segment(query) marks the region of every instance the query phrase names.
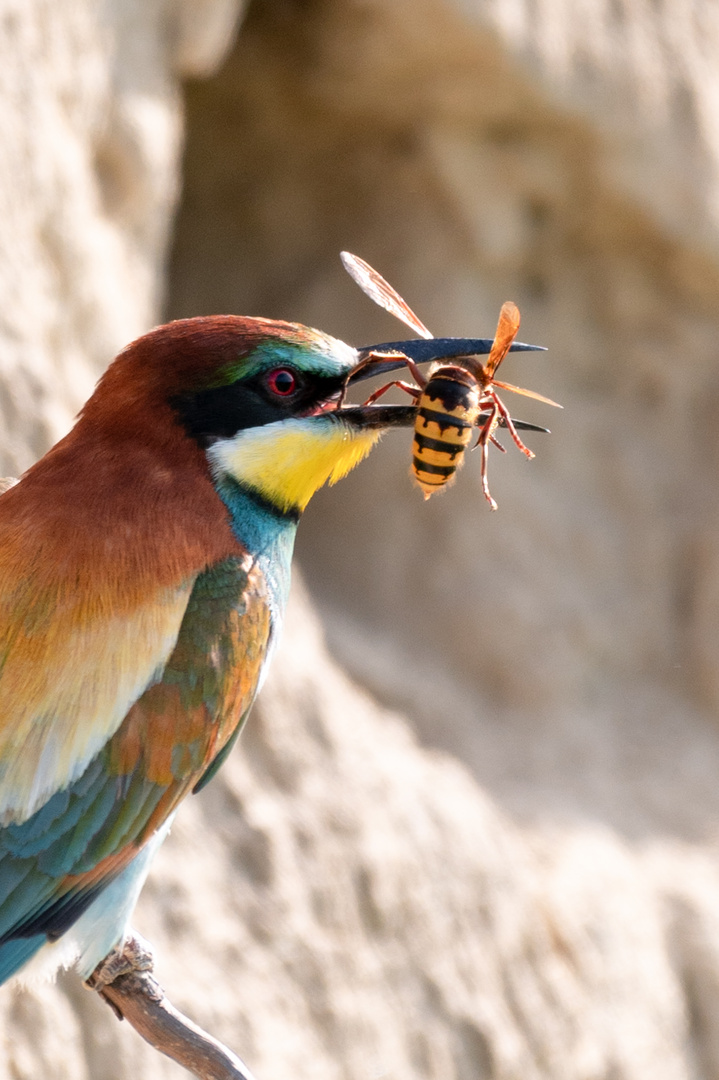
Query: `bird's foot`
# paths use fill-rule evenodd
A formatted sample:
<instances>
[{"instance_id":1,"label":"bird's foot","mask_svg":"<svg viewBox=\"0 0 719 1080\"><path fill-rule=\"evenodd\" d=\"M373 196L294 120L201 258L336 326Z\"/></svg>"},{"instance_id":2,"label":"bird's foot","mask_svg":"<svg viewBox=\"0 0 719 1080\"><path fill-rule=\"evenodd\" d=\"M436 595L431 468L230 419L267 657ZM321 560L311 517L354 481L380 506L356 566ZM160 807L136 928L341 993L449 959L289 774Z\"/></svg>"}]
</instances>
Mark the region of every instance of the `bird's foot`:
<instances>
[{"instance_id":1,"label":"bird's foot","mask_svg":"<svg viewBox=\"0 0 719 1080\"><path fill-rule=\"evenodd\" d=\"M152 972L154 964L154 954L150 943L134 932L128 936L105 957L95 969L85 983L86 987L102 994L105 988L121 976Z\"/></svg>"}]
</instances>

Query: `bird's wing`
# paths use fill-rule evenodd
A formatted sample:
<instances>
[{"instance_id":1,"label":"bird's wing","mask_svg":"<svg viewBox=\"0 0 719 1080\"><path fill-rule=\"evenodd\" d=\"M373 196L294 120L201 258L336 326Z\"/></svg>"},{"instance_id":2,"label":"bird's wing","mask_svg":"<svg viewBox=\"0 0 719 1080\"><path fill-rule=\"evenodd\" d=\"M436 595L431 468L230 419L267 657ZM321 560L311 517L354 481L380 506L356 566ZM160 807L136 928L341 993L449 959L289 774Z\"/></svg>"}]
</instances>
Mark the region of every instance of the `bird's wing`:
<instances>
[{"instance_id":1,"label":"bird's wing","mask_svg":"<svg viewBox=\"0 0 719 1080\"><path fill-rule=\"evenodd\" d=\"M46 599L33 585L33 574L17 575L22 585L3 589L0 576L0 822L22 823L51 797L83 774L86 767L119 727L131 706L161 673L175 645L192 589L192 580L174 588L164 587L122 603L113 595L87 597L83 590Z\"/></svg>"},{"instance_id":2,"label":"bird's wing","mask_svg":"<svg viewBox=\"0 0 719 1080\"><path fill-rule=\"evenodd\" d=\"M43 934L52 941L63 933L102 890L134 857L228 745L251 706L264 663L272 628L264 577L247 559L231 558L199 575L189 597L177 640L160 678L143 692L127 712L121 724L72 783L56 792L28 819L0 830L0 970L3 944Z\"/></svg>"}]
</instances>

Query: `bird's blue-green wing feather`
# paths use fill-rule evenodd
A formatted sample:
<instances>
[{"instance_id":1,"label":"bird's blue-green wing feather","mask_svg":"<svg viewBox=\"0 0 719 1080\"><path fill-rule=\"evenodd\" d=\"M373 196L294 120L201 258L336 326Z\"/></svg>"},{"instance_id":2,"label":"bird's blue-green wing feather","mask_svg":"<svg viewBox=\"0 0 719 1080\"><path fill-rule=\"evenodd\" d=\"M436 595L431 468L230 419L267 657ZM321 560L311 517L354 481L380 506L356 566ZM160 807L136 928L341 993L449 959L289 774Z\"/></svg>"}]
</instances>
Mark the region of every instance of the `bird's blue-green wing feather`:
<instances>
[{"instance_id":1,"label":"bird's blue-green wing feather","mask_svg":"<svg viewBox=\"0 0 719 1080\"><path fill-rule=\"evenodd\" d=\"M121 726L75 782L55 794L26 821L0 828L0 981L8 977L45 942L61 936L103 890L128 865L186 795L210 769L236 735L254 698L272 628L263 577L255 567L248 568L238 559L230 559L202 573L195 582L175 647L159 681L149 688L130 709Z\"/></svg>"}]
</instances>

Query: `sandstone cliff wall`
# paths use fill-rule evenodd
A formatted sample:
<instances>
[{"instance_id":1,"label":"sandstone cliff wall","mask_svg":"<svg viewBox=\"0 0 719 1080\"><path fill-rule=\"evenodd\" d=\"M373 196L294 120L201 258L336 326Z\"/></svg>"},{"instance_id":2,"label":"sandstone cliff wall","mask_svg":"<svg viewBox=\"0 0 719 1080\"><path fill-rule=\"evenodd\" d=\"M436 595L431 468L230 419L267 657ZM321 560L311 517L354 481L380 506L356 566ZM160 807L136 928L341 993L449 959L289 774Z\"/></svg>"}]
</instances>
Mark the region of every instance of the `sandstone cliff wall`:
<instances>
[{"instance_id":1,"label":"sandstone cliff wall","mask_svg":"<svg viewBox=\"0 0 719 1080\"><path fill-rule=\"evenodd\" d=\"M359 344L400 335L342 273L336 252L347 246L381 269L436 333L491 333L501 301L513 296L523 312L522 337L549 345L549 356L508 360L505 377L563 401L564 415L512 401L516 413L554 428L532 442L538 459L493 455L490 477L500 511L489 515L471 459L451 492L425 506L407 480L407 440L394 435L357 474L316 501L301 529L301 562L328 629L329 657L305 597L297 591L283 648L250 729L217 782L183 809L138 908L137 925L160 949L159 972L175 1000L243 1055L261 1080L297 1074L315 1078L719 1078L719 875L716 858L719 777L716 498L719 301L716 96L719 73L719 25L712 4L411 0L255 1L223 68L203 82L231 44L238 8L230 2L3 4L0 37L1 202L0 436L6 471L19 471L64 429L109 357L166 311L171 315L231 311L301 319ZM0 1078L180 1076L68 976L58 986L0 994ZM184 190L166 279L167 241L179 190L183 112L180 79L187 79ZM337 669L338 656L364 690Z\"/></svg>"}]
</instances>

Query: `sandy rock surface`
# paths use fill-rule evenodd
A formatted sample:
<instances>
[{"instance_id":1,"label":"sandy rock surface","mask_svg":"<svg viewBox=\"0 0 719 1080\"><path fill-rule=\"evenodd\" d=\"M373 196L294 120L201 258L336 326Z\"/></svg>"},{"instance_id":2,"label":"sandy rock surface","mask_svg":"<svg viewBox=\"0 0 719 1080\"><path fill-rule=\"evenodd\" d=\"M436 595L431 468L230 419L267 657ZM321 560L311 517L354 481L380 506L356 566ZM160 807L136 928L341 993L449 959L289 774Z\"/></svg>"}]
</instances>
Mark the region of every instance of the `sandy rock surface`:
<instances>
[{"instance_id":1,"label":"sandy rock surface","mask_svg":"<svg viewBox=\"0 0 719 1080\"><path fill-rule=\"evenodd\" d=\"M0 12L0 236L0 472L17 473L63 431L111 355L167 312L172 316L227 311L301 319L360 345L403 335L341 272L337 250L354 249L383 271L436 333L491 334L501 302L511 295L523 311L522 337L551 347L548 356L507 361L505 377L563 401L564 415L513 398L516 414L554 428L529 464L513 449L489 464L497 515L481 501L477 462L468 461L454 489L426 506L409 484L407 440L394 435L355 476L319 498L302 525L299 555L327 629L328 653L305 594L296 592L285 640L249 729L219 779L184 807L141 900L136 926L158 946L158 972L173 1000L245 1058L259 1078L646 1080L719 1079L718 642L719 561L716 542L719 291L717 207L719 27L712 4L463 2L412 0L256 0L223 67L241 7L230 0L6 2ZM0 1080L119 1080L180 1075L68 975L55 987L0 992ZM187 78L185 189L166 280L167 243L180 186L181 78Z\"/></svg>"}]
</instances>

